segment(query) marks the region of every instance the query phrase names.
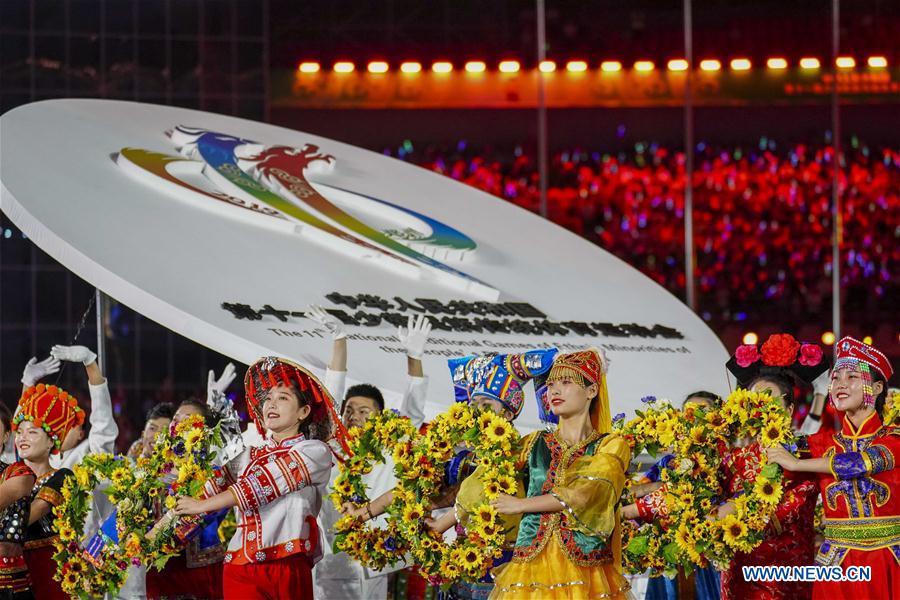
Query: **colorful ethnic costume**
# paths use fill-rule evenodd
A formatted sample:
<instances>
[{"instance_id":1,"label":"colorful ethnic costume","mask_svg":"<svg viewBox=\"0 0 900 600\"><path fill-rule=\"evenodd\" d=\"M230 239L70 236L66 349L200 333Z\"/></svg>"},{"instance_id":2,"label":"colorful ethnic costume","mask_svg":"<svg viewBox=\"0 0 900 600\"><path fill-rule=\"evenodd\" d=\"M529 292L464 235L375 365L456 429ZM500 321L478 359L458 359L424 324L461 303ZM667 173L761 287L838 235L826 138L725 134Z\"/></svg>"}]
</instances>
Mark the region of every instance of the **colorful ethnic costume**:
<instances>
[{"instance_id":1,"label":"colorful ethnic costume","mask_svg":"<svg viewBox=\"0 0 900 600\"><path fill-rule=\"evenodd\" d=\"M59 583L53 579L57 566L53 558L55 551L53 544L59 535L55 531L53 508L63 503L61 491L65 478L73 474L69 469L51 469L37 478L30 499L32 503L40 499L50 505L50 512L26 528L24 557L32 580L32 588L36 598L52 600L57 599L66 600L69 596L63 592ZM51 454L58 454L61 445L72 428L83 423L85 415L79 408L76 399L57 387L39 384L26 390L20 399L17 413L13 420L12 429L17 430L20 423L26 420L45 431L53 443Z\"/></svg>"},{"instance_id":2,"label":"colorful ethnic costume","mask_svg":"<svg viewBox=\"0 0 900 600\"><path fill-rule=\"evenodd\" d=\"M819 474L819 483L824 505L825 538L816 557L816 563L829 566L867 566L871 568L871 581L817 581L814 585L814 597L824 599L897 598L900 594L900 474L895 461L900 455L900 430L891 426L884 426L877 412L873 412L857 429L845 415L840 432L822 432L810 438L810 451L815 458L828 458L831 474ZM892 368L886 357L876 349L852 338L844 338L837 343L835 370L849 368L862 374L866 389L866 404L874 404L871 387L871 371L878 371L887 382L892 374Z\"/></svg>"},{"instance_id":3,"label":"colorful ethnic costume","mask_svg":"<svg viewBox=\"0 0 900 600\"><path fill-rule=\"evenodd\" d=\"M812 564L814 548L814 516L817 497L815 479L811 474L784 471L783 494L772 519L767 526L764 541L750 553L737 553L726 571L722 573L722 598L726 600L761 599L811 599L812 587L811 582L793 581L746 581L742 570L743 566L803 566ZM828 364L819 345L799 342L788 334L774 334L758 348L754 345L742 345L725 365L735 375L739 387L748 388L757 378L774 377L788 380L792 385L799 381L811 386L813 381L828 369ZM744 492L744 484L755 480L761 469L761 457L764 452L757 441L741 448L721 448L724 490L730 498ZM805 438L801 438L799 445L805 450Z\"/></svg>"},{"instance_id":4,"label":"colorful ethnic costume","mask_svg":"<svg viewBox=\"0 0 900 600\"><path fill-rule=\"evenodd\" d=\"M26 600L34 598L28 569L23 554L23 547L30 506L30 496L26 496L7 506L0 514L0 597L5 597L11 600ZM11 464L0 462L0 485L16 477L25 477L34 478L33 471L22 462L15 462Z\"/></svg>"},{"instance_id":5,"label":"colorful ethnic costume","mask_svg":"<svg viewBox=\"0 0 900 600\"><path fill-rule=\"evenodd\" d=\"M261 434L265 431L261 412L266 396L274 386L287 385L300 389L312 400L308 432L277 442L269 433L262 446L247 448L207 484L206 493L211 496L228 489L237 500L238 530L230 542L225 559L223 586L225 598L243 599L264 598L313 598L311 568L322 556L316 517L321 507L333 462L334 452L327 442L339 443L338 453L347 453L344 431L334 411L332 399L317 378L300 366L286 359L265 357L251 366L244 380L249 411Z\"/></svg>"},{"instance_id":6,"label":"colorful ethnic costume","mask_svg":"<svg viewBox=\"0 0 900 600\"><path fill-rule=\"evenodd\" d=\"M512 416L513 421L520 414L525 402L524 385L532 378L547 374L558 351L554 348L517 354L473 356L452 359L448 360L457 402L471 402L480 396L498 401ZM459 526L457 530L459 534L464 535L469 516L479 506L486 502L479 471L468 469L467 452L462 450L445 468L446 476L445 484L450 487L459 485L454 502L454 508ZM488 573L479 583L457 582L442 598L462 600L486 600L494 587L492 574ZM512 557L521 515L505 515L499 522L506 533L506 546L502 557L494 560L493 568L498 568L509 561ZM525 497L525 487L520 479L516 496ZM519 463L518 469L524 468L524 464Z\"/></svg>"},{"instance_id":7,"label":"colorful ethnic costume","mask_svg":"<svg viewBox=\"0 0 900 600\"><path fill-rule=\"evenodd\" d=\"M612 434L603 363L598 350L557 355L547 380L570 379L586 387L596 383L600 392L591 405L591 421L595 431L579 443L569 446L554 432L535 432L525 437L520 459L525 467L527 497L552 495L565 507L561 512L527 513L522 516L512 561L497 570L493 599L520 598L625 598L630 596L628 583L621 573L621 534L619 524L618 505L631 455L630 447L622 437Z\"/></svg>"},{"instance_id":8,"label":"colorful ethnic costume","mask_svg":"<svg viewBox=\"0 0 900 600\"><path fill-rule=\"evenodd\" d=\"M689 576L685 578L684 573L680 572L675 580L661 575L649 578L645 600L677 600L679 596L679 583L689 589L693 588L696 600L719 600L721 583L719 573L712 564L704 568L698 568ZM657 521L665 527L668 510L665 502L666 486L664 485L655 491L645 495L635 501L640 519L648 522ZM670 468L674 455L669 454L664 456L635 483L642 484L659 482L662 470Z\"/></svg>"}]
</instances>

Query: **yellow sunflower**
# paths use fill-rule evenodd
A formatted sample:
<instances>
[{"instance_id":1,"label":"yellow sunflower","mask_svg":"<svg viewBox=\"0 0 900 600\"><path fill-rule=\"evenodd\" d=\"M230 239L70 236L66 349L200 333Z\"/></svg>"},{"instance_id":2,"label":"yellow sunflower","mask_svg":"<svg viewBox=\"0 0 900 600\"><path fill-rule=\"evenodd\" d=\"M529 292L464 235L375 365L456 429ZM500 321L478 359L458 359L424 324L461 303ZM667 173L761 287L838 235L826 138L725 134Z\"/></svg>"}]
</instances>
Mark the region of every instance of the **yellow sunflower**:
<instances>
[{"instance_id":1,"label":"yellow sunflower","mask_svg":"<svg viewBox=\"0 0 900 600\"><path fill-rule=\"evenodd\" d=\"M755 481L754 490L760 501L771 506L775 505L780 501L783 491L781 485L759 475Z\"/></svg>"},{"instance_id":2,"label":"yellow sunflower","mask_svg":"<svg viewBox=\"0 0 900 600\"><path fill-rule=\"evenodd\" d=\"M409 523L414 523L420 520L423 516L425 512L423 504L418 503L413 503L406 506L403 512L403 518Z\"/></svg>"},{"instance_id":3,"label":"yellow sunflower","mask_svg":"<svg viewBox=\"0 0 900 600\"><path fill-rule=\"evenodd\" d=\"M737 547L748 532L747 526L736 518L732 513L724 518L721 525L723 530L725 542L731 546Z\"/></svg>"},{"instance_id":4,"label":"yellow sunflower","mask_svg":"<svg viewBox=\"0 0 900 600\"><path fill-rule=\"evenodd\" d=\"M762 426L761 435L761 442L764 447L772 447L785 441L787 432L785 430L782 423L773 420L769 420Z\"/></svg>"},{"instance_id":5,"label":"yellow sunflower","mask_svg":"<svg viewBox=\"0 0 900 600\"><path fill-rule=\"evenodd\" d=\"M510 436L512 430L508 421L500 417L494 417L491 421L489 425L484 431L488 440L494 443L500 443Z\"/></svg>"},{"instance_id":6,"label":"yellow sunflower","mask_svg":"<svg viewBox=\"0 0 900 600\"><path fill-rule=\"evenodd\" d=\"M477 426L480 431L484 431L490 427L492 423L496 416L493 412L488 411L484 412L477 418L476 423Z\"/></svg>"},{"instance_id":7,"label":"yellow sunflower","mask_svg":"<svg viewBox=\"0 0 900 600\"><path fill-rule=\"evenodd\" d=\"M516 494L517 484L515 479L511 477L507 476L502 476L497 479L498 485L500 489L501 493L512 495Z\"/></svg>"},{"instance_id":8,"label":"yellow sunflower","mask_svg":"<svg viewBox=\"0 0 900 600\"><path fill-rule=\"evenodd\" d=\"M472 515L473 519L481 523L494 523L496 516L496 512L494 508L487 504L482 504L476 508Z\"/></svg>"},{"instance_id":9,"label":"yellow sunflower","mask_svg":"<svg viewBox=\"0 0 900 600\"><path fill-rule=\"evenodd\" d=\"M129 469L122 467L116 469L111 473L110 478L113 484L118 486L123 484L126 480L130 478L130 474Z\"/></svg>"}]
</instances>

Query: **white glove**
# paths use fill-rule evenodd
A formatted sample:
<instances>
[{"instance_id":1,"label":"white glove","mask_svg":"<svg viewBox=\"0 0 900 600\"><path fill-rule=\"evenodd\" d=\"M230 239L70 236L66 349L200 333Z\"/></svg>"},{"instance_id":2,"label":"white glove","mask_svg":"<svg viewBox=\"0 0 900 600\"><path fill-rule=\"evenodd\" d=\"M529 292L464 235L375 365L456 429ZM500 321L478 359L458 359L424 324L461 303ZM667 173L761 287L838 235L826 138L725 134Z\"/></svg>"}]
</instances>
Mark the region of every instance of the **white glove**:
<instances>
[{"instance_id":1,"label":"white glove","mask_svg":"<svg viewBox=\"0 0 900 600\"><path fill-rule=\"evenodd\" d=\"M813 389L815 395L821 395L826 396L828 395L831 381L830 377L830 373L826 371L812 382Z\"/></svg>"},{"instance_id":2,"label":"white glove","mask_svg":"<svg viewBox=\"0 0 900 600\"><path fill-rule=\"evenodd\" d=\"M61 361L78 362L88 365L96 361L97 355L85 346L70 346L54 345L51 350L51 355L55 358Z\"/></svg>"},{"instance_id":3,"label":"white glove","mask_svg":"<svg viewBox=\"0 0 900 600\"><path fill-rule=\"evenodd\" d=\"M421 360L427 340L432 327L430 320L424 315L414 316L410 314L407 328L399 327L397 335L401 343L405 347L408 357Z\"/></svg>"},{"instance_id":4,"label":"white glove","mask_svg":"<svg viewBox=\"0 0 900 600\"><path fill-rule=\"evenodd\" d=\"M334 340L342 339L346 337L346 332L343 323L326 311L321 306L311 305L305 313L306 317L318 323L328 330Z\"/></svg>"},{"instance_id":5,"label":"white glove","mask_svg":"<svg viewBox=\"0 0 900 600\"><path fill-rule=\"evenodd\" d=\"M50 356L45 360L38 362L36 357L32 357L25 366L21 382L27 387L33 386L40 380L49 375L56 373L60 370L60 362L57 358Z\"/></svg>"},{"instance_id":6,"label":"white glove","mask_svg":"<svg viewBox=\"0 0 900 600\"><path fill-rule=\"evenodd\" d=\"M216 379L214 371L210 370L208 375L207 398L208 402L218 396L223 396L226 390L236 377L236 370L233 363L228 363L224 369L220 377Z\"/></svg>"}]
</instances>

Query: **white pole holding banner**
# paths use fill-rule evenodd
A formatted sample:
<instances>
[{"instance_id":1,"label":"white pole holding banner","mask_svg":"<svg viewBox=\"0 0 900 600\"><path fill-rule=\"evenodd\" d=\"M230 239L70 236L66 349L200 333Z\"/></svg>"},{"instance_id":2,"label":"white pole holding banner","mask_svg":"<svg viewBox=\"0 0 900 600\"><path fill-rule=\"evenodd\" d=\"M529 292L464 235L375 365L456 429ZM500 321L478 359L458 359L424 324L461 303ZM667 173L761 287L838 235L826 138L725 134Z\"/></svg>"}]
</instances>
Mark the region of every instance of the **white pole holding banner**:
<instances>
[{"instance_id":1,"label":"white pole holding banner","mask_svg":"<svg viewBox=\"0 0 900 600\"><path fill-rule=\"evenodd\" d=\"M841 166L840 161L841 136L839 98L836 61L839 53L839 39L840 35L839 24L840 0L832 0L832 54L831 67L832 77L831 104L833 156L832 205L832 316L833 323L832 328L836 340L841 339L841 284L840 277L841 269L842 221L840 183Z\"/></svg>"},{"instance_id":2,"label":"white pole holding banner","mask_svg":"<svg viewBox=\"0 0 900 600\"><path fill-rule=\"evenodd\" d=\"M545 4L544 0L536 0L537 30L537 67L536 74L537 79L538 105L537 110L538 120L537 143L540 195L540 213L545 219L548 215L547 195L548 183L548 145L547 114L544 73L540 69L541 64L546 58L546 23Z\"/></svg>"},{"instance_id":3,"label":"white pole holding banner","mask_svg":"<svg viewBox=\"0 0 900 600\"><path fill-rule=\"evenodd\" d=\"M697 310L695 280L695 253L693 235L693 197L694 129L692 87L692 76L694 68L692 42L692 9L691 0L684 0L683 4L684 16L684 36L685 56L688 66L685 76L684 108L685 146L684 234L685 238L685 270L686 302L693 312Z\"/></svg>"}]
</instances>

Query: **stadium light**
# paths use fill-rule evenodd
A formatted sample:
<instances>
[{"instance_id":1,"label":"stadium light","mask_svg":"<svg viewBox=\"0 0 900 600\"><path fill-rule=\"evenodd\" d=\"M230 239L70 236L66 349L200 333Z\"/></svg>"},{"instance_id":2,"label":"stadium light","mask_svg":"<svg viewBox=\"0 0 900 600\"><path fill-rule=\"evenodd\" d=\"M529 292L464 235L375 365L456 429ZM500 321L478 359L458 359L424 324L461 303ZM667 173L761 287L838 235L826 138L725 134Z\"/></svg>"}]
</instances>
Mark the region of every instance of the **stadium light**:
<instances>
[{"instance_id":1,"label":"stadium light","mask_svg":"<svg viewBox=\"0 0 900 600\"><path fill-rule=\"evenodd\" d=\"M818 58L812 57L805 57L800 59L800 67L803 69L820 69L820 62Z\"/></svg>"},{"instance_id":2,"label":"stadium light","mask_svg":"<svg viewBox=\"0 0 900 600\"><path fill-rule=\"evenodd\" d=\"M581 60L572 60L567 63L566 68L568 72L584 72L587 70L588 66L586 62Z\"/></svg>"},{"instance_id":3,"label":"stadium light","mask_svg":"<svg viewBox=\"0 0 900 600\"><path fill-rule=\"evenodd\" d=\"M649 72L654 70L655 66L653 62L648 60L641 60L634 63L634 69L640 72Z\"/></svg>"},{"instance_id":4,"label":"stadium light","mask_svg":"<svg viewBox=\"0 0 900 600\"><path fill-rule=\"evenodd\" d=\"M867 61L869 68L886 68L888 65L886 57L882 56L870 56Z\"/></svg>"},{"instance_id":5,"label":"stadium light","mask_svg":"<svg viewBox=\"0 0 900 600\"><path fill-rule=\"evenodd\" d=\"M721 65L720 60L710 59L700 61L700 69L704 71L715 72L713 71L718 71L721 69Z\"/></svg>"},{"instance_id":6,"label":"stadium light","mask_svg":"<svg viewBox=\"0 0 900 600\"><path fill-rule=\"evenodd\" d=\"M856 62L854 58L849 56L840 56L842 57L837 57L835 62L837 67L843 69L851 69L856 66Z\"/></svg>"},{"instance_id":7,"label":"stadium light","mask_svg":"<svg viewBox=\"0 0 900 600\"><path fill-rule=\"evenodd\" d=\"M373 61L368 63L367 67L368 73L374 73L379 74L388 72L389 67L388 63L383 61Z\"/></svg>"},{"instance_id":8,"label":"stadium light","mask_svg":"<svg viewBox=\"0 0 900 600\"><path fill-rule=\"evenodd\" d=\"M317 62L304 62L299 64L298 70L303 73L311 74L312 73L316 73L320 71L320 64Z\"/></svg>"},{"instance_id":9,"label":"stadium light","mask_svg":"<svg viewBox=\"0 0 900 600\"><path fill-rule=\"evenodd\" d=\"M767 60L767 67L772 70L782 70L787 68L787 63L786 59L778 57L774 57Z\"/></svg>"},{"instance_id":10,"label":"stadium light","mask_svg":"<svg viewBox=\"0 0 900 600\"><path fill-rule=\"evenodd\" d=\"M422 69L421 63L413 61L408 61L402 63L400 67L401 72L409 74L420 73Z\"/></svg>"},{"instance_id":11,"label":"stadium light","mask_svg":"<svg viewBox=\"0 0 900 600\"><path fill-rule=\"evenodd\" d=\"M668 71L686 71L689 65L687 60L683 59L673 59L668 61L667 66Z\"/></svg>"},{"instance_id":12,"label":"stadium light","mask_svg":"<svg viewBox=\"0 0 900 600\"><path fill-rule=\"evenodd\" d=\"M600 66L602 72L618 72L622 70L622 66L621 62L617 61L603 61Z\"/></svg>"},{"instance_id":13,"label":"stadium light","mask_svg":"<svg viewBox=\"0 0 900 600\"><path fill-rule=\"evenodd\" d=\"M520 62L513 60L507 60L505 61L501 61L498 66L499 71L503 73L517 73L520 69Z\"/></svg>"},{"instance_id":14,"label":"stadium light","mask_svg":"<svg viewBox=\"0 0 900 600\"><path fill-rule=\"evenodd\" d=\"M440 61L432 64L432 71L436 73L448 73L452 72L453 68L452 63L444 61Z\"/></svg>"},{"instance_id":15,"label":"stadium light","mask_svg":"<svg viewBox=\"0 0 900 600\"><path fill-rule=\"evenodd\" d=\"M466 72L471 73L483 73L486 69L486 64L482 61L470 61L465 64L465 68Z\"/></svg>"},{"instance_id":16,"label":"stadium light","mask_svg":"<svg viewBox=\"0 0 900 600\"><path fill-rule=\"evenodd\" d=\"M354 71L355 67L354 63L345 61L336 62L333 67L334 72L339 73L350 73Z\"/></svg>"},{"instance_id":17,"label":"stadium light","mask_svg":"<svg viewBox=\"0 0 900 600\"><path fill-rule=\"evenodd\" d=\"M735 58L730 61L730 68L735 71L745 71L750 69L752 65L750 60L746 58Z\"/></svg>"},{"instance_id":18,"label":"stadium light","mask_svg":"<svg viewBox=\"0 0 900 600\"><path fill-rule=\"evenodd\" d=\"M539 67L539 71L543 73L550 73L556 71L556 63L551 60L545 60L540 62Z\"/></svg>"}]
</instances>

